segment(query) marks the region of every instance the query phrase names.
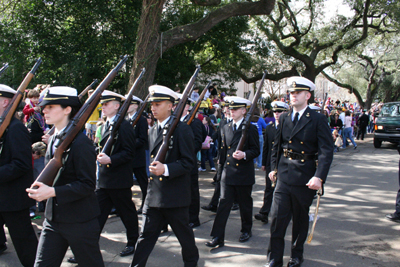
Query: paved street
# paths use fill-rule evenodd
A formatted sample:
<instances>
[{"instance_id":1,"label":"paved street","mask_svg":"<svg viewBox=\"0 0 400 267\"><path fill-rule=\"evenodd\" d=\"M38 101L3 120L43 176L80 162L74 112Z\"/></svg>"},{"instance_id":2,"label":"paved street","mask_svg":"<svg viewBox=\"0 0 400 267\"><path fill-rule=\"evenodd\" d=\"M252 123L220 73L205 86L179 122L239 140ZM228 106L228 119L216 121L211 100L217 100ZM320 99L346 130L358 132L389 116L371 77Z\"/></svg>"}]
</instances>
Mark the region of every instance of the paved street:
<instances>
[{"instance_id":1,"label":"paved street","mask_svg":"<svg viewBox=\"0 0 400 267\"><path fill-rule=\"evenodd\" d=\"M351 146L335 154L325 190L325 195L321 198L320 215L311 244L305 246L305 267L326 267L330 266L357 267L365 266L384 267L400 267L400 225L385 219L385 214L393 212L396 194L398 189L398 166L399 156L394 146L385 142L381 149L375 149L372 144L372 135L365 140L359 142L356 150ZM269 238L269 225L254 220L253 229L253 236L247 243L239 243L240 227L239 211L232 211L227 227L225 247L211 251L203 245L210 238L209 234L215 217L213 213L201 210L200 217L202 225L194 230L200 254L199 266L218 267L226 266L239 267L262 266L266 261L266 254ZM126 238L124 228L118 217L110 217L101 236L100 245L106 267L117 267L128 266L133 257L122 258L117 255L124 247ZM179 244L171 230L161 235L149 259L147 266L183 266ZM201 205L207 205L213 192L212 179L214 172L200 173ZM254 213L257 213L262 204L263 189L265 172L257 171L257 184L253 187ZM0 267L20 266L8 234L8 250L0 256ZM286 248L284 262L285 266L289 259L290 249L291 226L289 226L286 239ZM135 202L139 203L139 186L133 186ZM34 220L35 228L39 230L42 220ZM75 266L65 261L62 266L66 267ZM314 213L315 202L310 212ZM73 255L68 251L66 257Z\"/></svg>"}]
</instances>

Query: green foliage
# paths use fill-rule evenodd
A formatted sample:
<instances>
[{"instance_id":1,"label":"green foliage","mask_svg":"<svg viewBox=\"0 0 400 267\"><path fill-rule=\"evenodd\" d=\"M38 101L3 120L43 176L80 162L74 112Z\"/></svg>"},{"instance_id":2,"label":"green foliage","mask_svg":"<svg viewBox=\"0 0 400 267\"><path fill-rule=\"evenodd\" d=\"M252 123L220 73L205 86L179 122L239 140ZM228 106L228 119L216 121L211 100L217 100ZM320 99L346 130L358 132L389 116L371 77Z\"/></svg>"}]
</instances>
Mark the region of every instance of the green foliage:
<instances>
[{"instance_id":1,"label":"green foliage","mask_svg":"<svg viewBox=\"0 0 400 267\"><path fill-rule=\"evenodd\" d=\"M82 90L96 78L102 79L118 61L118 56L134 51L137 27L140 16L141 1L120 0L116 1L86 0L63 0L57 1L25 0L8 10L8 15L3 17L1 21L0 35L6 37L0 43L0 62L10 62L8 73L1 78L1 82L17 87L21 81L22 77L28 72L34 59L41 56L43 63L30 87L38 83L49 83L53 85L67 85ZM126 73L113 81L113 87L118 90L124 91L130 74Z\"/></svg>"}]
</instances>

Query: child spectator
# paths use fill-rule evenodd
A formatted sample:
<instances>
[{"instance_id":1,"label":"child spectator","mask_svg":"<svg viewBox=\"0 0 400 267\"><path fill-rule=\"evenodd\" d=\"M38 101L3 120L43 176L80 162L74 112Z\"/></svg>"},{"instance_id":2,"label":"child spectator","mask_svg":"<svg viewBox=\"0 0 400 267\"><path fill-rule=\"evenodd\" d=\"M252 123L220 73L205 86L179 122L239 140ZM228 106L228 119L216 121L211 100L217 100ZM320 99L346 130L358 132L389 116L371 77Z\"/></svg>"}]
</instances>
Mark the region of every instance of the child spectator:
<instances>
[{"instance_id":1,"label":"child spectator","mask_svg":"<svg viewBox=\"0 0 400 267\"><path fill-rule=\"evenodd\" d=\"M332 133L333 140L335 147L334 152L339 152L340 147L344 144L343 143L341 136L339 134L338 130L335 129Z\"/></svg>"},{"instance_id":2,"label":"child spectator","mask_svg":"<svg viewBox=\"0 0 400 267\"><path fill-rule=\"evenodd\" d=\"M28 99L26 104L23 110L23 114L25 115L25 120L27 124L27 128L29 129L32 141L32 144L41 141L43 136L46 129L46 125L43 117L41 114L41 109L38 105L40 93L36 90L30 90L27 94Z\"/></svg>"}]
</instances>

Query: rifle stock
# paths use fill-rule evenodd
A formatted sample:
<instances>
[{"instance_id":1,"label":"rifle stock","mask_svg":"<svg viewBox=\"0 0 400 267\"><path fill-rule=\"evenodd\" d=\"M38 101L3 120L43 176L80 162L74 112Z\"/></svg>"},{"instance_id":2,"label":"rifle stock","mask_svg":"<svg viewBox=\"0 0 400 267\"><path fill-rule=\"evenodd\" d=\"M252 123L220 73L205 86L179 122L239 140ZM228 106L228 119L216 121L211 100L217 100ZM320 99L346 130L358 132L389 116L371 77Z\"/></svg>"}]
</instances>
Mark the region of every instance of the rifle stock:
<instances>
[{"instance_id":1,"label":"rifle stock","mask_svg":"<svg viewBox=\"0 0 400 267\"><path fill-rule=\"evenodd\" d=\"M206 87L205 87L195 105L192 109L187 117L184 122L190 125L195 117L198 110L200 106L202 101L203 101L205 94L207 91L212 81L210 80Z\"/></svg>"},{"instance_id":2,"label":"rifle stock","mask_svg":"<svg viewBox=\"0 0 400 267\"><path fill-rule=\"evenodd\" d=\"M7 64L6 62L0 70L0 77L2 75L9 66L8 62Z\"/></svg>"},{"instance_id":3,"label":"rifle stock","mask_svg":"<svg viewBox=\"0 0 400 267\"><path fill-rule=\"evenodd\" d=\"M160 161L158 162L164 163L165 161L167 152L169 148L169 141L177 125L180 120L184 107L186 104L189 92L193 86L196 79L200 70L200 66L197 66L195 73L193 74L186 87L179 102L169 120L164 127L163 132L163 141L159 149L155 158L155 161Z\"/></svg>"},{"instance_id":4,"label":"rifle stock","mask_svg":"<svg viewBox=\"0 0 400 267\"><path fill-rule=\"evenodd\" d=\"M143 67L142 71L132 86L126 99L113 120L110 125L110 134L101 152L104 153L109 156L111 155L112 148L116 140L116 135L117 137L118 130L122 122L125 118L125 115L128 110L133 94L145 72L145 70Z\"/></svg>"},{"instance_id":5,"label":"rifle stock","mask_svg":"<svg viewBox=\"0 0 400 267\"><path fill-rule=\"evenodd\" d=\"M93 93L80 109L74 117L68 124L64 130L60 132L58 136L55 141L55 145L56 149L53 157L50 161L45 167L36 180L37 182L41 182L49 186L52 186L59 170L62 166L62 158L63 154L68 148L78 134L84 126L87 120L94 110L98 104L102 93L108 86L118 73L127 60L129 56L125 55L114 69L112 69L99 85Z\"/></svg>"},{"instance_id":6,"label":"rifle stock","mask_svg":"<svg viewBox=\"0 0 400 267\"><path fill-rule=\"evenodd\" d=\"M82 101L82 98L89 90L93 88L93 87L98 81L98 79L95 79L94 81L81 92L82 93L78 95L80 101L81 99ZM54 134L55 130L55 129L54 125L46 134L50 135L50 136Z\"/></svg>"},{"instance_id":7,"label":"rifle stock","mask_svg":"<svg viewBox=\"0 0 400 267\"><path fill-rule=\"evenodd\" d=\"M130 120L130 124L133 126L135 126L139 120L140 117L146 107L148 100L148 99L150 96L150 95L149 93L143 102L141 106L135 115L135 117Z\"/></svg>"},{"instance_id":8,"label":"rifle stock","mask_svg":"<svg viewBox=\"0 0 400 267\"><path fill-rule=\"evenodd\" d=\"M242 126L242 135L240 139L236 150L243 150L244 145L247 138L247 133L251 123L251 118L254 114L255 109L257 105L258 100L260 97L262 88L265 78L267 72L265 70L262 79L255 95L253 99L252 104L246 116Z\"/></svg>"},{"instance_id":9,"label":"rifle stock","mask_svg":"<svg viewBox=\"0 0 400 267\"><path fill-rule=\"evenodd\" d=\"M33 77L34 77L35 73L42 62L41 58L39 58L31 70L26 76L18 88L17 92L14 96L10 102L10 103L3 113L0 118L0 137L1 139L4 134L4 133L9 125L23 97L24 93L26 89Z\"/></svg>"}]
</instances>

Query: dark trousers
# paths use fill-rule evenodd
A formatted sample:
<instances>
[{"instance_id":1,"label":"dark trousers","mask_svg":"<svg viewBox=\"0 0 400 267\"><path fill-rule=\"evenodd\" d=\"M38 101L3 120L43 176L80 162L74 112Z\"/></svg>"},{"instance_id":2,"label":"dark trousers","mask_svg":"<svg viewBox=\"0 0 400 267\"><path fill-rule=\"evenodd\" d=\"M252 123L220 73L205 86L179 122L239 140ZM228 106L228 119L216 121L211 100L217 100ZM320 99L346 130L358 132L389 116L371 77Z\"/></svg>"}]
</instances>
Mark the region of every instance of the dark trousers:
<instances>
[{"instance_id":1,"label":"dark trousers","mask_svg":"<svg viewBox=\"0 0 400 267\"><path fill-rule=\"evenodd\" d=\"M143 210L142 219L142 227L140 236L138 240L132 262L131 267L141 267L145 266L149 256L154 247L163 226L168 223L171 227L182 247L182 255L185 267L192 267L197 266L199 255L195 242L193 231L189 226L189 214L188 207L170 208L152 208L145 205Z\"/></svg>"},{"instance_id":2,"label":"dark trousers","mask_svg":"<svg viewBox=\"0 0 400 267\"><path fill-rule=\"evenodd\" d=\"M191 223L195 223L199 222L200 202L199 184L198 182L199 176L197 172L195 174L191 174L191 202L189 208L189 222Z\"/></svg>"},{"instance_id":3,"label":"dark trousers","mask_svg":"<svg viewBox=\"0 0 400 267\"><path fill-rule=\"evenodd\" d=\"M358 132L357 135L357 139L358 139L360 138L360 134L361 136L361 140L364 140L364 135L366 134L366 130L367 126L366 125L364 126L359 126Z\"/></svg>"},{"instance_id":4,"label":"dark trousers","mask_svg":"<svg viewBox=\"0 0 400 267\"><path fill-rule=\"evenodd\" d=\"M25 267L30 267L34 266L36 251L38 243L38 240L31 223L31 220L29 214L29 208L20 211L4 212L0 212L0 226L3 230L3 237L5 238L4 230L3 228L4 224L7 226L9 233L18 257L21 263Z\"/></svg>"},{"instance_id":5,"label":"dark trousers","mask_svg":"<svg viewBox=\"0 0 400 267\"><path fill-rule=\"evenodd\" d=\"M220 180L217 180L215 184L215 187L213 195L211 200L209 204L214 206L217 207L218 205L221 192L220 184Z\"/></svg>"},{"instance_id":6,"label":"dark trousers","mask_svg":"<svg viewBox=\"0 0 400 267\"><path fill-rule=\"evenodd\" d=\"M142 196L142 202L141 206L142 208L147 194L148 180L148 178L146 168L144 165L143 167L135 168L134 167L133 172L136 178L138 183L141 190Z\"/></svg>"},{"instance_id":7,"label":"dark trousers","mask_svg":"<svg viewBox=\"0 0 400 267\"><path fill-rule=\"evenodd\" d=\"M46 266L60 266L68 248L70 246L75 258L80 266L85 267L100 267L104 266L102 257L99 246L100 229L98 219L96 218L87 222L79 223L61 223L51 222L46 219L43 224L43 228L40 237L36 260L35 267Z\"/></svg>"},{"instance_id":8,"label":"dark trousers","mask_svg":"<svg viewBox=\"0 0 400 267\"><path fill-rule=\"evenodd\" d=\"M138 232L138 217L135 205L132 200L132 192L130 188L114 189L105 189L101 188L96 190L96 194L99 204L101 213L99 217L100 230L101 232L106 222L112 208L114 206L118 212L123 223L126 229L127 235L127 246L133 246L135 245L139 235Z\"/></svg>"},{"instance_id":9,"label":"dark trousers","mask_svg":"<svg viewBox=\"0 0 400 267\"><path fill-rule=\"evenodd\" d=\"M229 185L225 184L225 181L221 181L221 194L218 207L211 234L212 237L218 237L223 240L225 239L225 229L228 218L233 204L236 196L239 205L242 225L241 232L250 233L252 228L252 218L253 200L251 196L252 190L252 185L239 186L233 185Z\"/></svg>"},{"instance_id":10,"label":"dark trousers","mask_svg":"<svg viewBox=\"0 0 400 267\"><path fill-rule=\"evenodd\" d=\"M291 219L293 218L292 235L292 239L291 258L303 258L304 243L307 237L309 224L309 210L316 192L315 190L312 190L305 186L292 186L278 180L274 194L271 213L272 221L270 230L271 234L268 250L268 256L271 261L273 259L278 262L283 262L284 244L284 239L287 228Z\"/></svg>"},{"instance_id":11,"label":"dark trousers","mask_svg":"<svg viewBox=\"0 0 400 267\"><path fill-rule=\"evenodd\" d=\"M259 212L261 214L268 215L270 212L272 203L273 195L275 188L275 187L270 186L272 185L271 181L268 176L266 176L265 181L266 179L266 185L264 193L263 204L263 205ZM267 175L268 175L269 172L267 170Z\"/></svg>"}]
</instances>

